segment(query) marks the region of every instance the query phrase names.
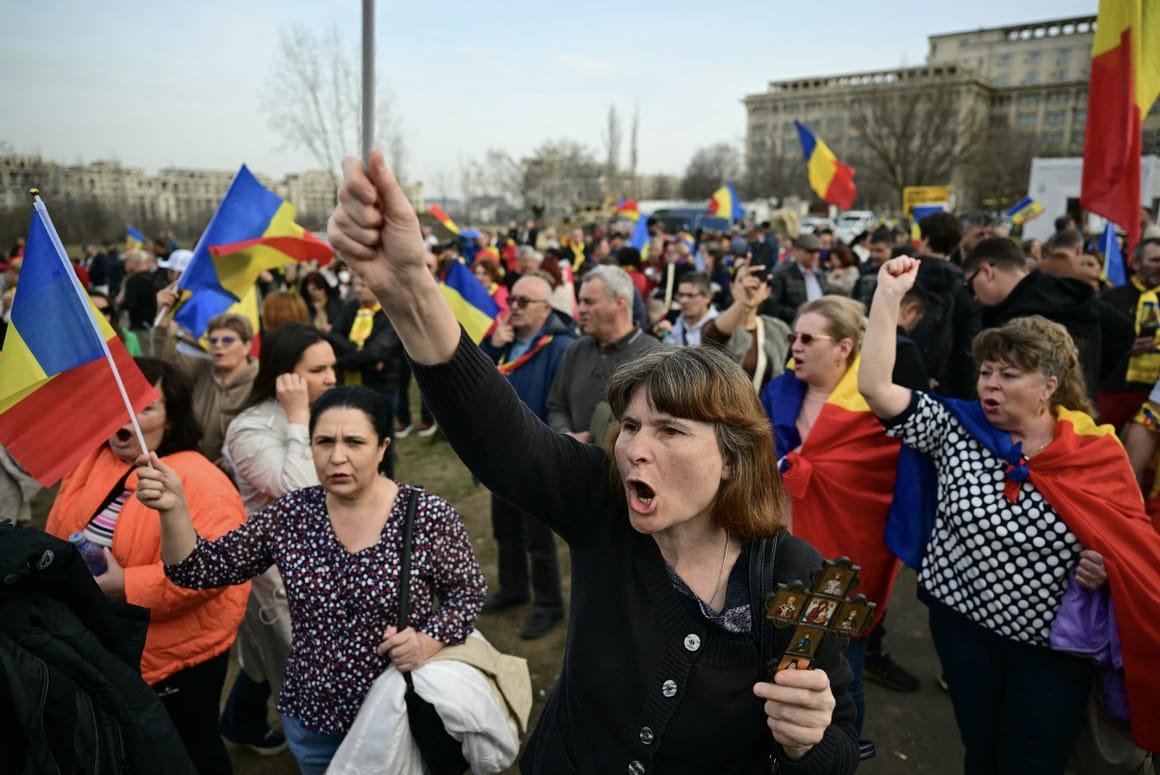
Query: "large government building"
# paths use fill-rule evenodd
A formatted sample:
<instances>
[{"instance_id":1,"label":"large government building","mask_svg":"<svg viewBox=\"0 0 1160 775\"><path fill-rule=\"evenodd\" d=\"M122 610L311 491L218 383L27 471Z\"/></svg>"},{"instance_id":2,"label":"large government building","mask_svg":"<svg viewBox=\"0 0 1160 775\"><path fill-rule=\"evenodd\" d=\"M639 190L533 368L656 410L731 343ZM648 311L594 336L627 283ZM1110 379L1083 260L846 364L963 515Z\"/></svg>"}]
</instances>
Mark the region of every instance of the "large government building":
<instances>
[{"instance_id":1,"label":"large government building","mask_svg":"<svg viewBox=\"0 0 1160 775\"><path fill-rule=\"evenodd\" d=\"M985 115L988 127L1002 132L1006 126L1032 136L1037 156L1082 156L1086 117L1088 80L1096 16L1086 16L930 36L925 65L877 71L821 76L770 82L765 92L747 96L747 153L801 153L793 121L802 121L830 146L840 159L855 159L864 154L864 132L856 131L854 115L873 115L863 111L866 103L877 98L936 99L962 117ZM1143 153L1160 153L1160 100L1146 118L1143 127ZM923 180L912 184L940 184L954 182L946 180Z\"/></svg>"}]
</instances>

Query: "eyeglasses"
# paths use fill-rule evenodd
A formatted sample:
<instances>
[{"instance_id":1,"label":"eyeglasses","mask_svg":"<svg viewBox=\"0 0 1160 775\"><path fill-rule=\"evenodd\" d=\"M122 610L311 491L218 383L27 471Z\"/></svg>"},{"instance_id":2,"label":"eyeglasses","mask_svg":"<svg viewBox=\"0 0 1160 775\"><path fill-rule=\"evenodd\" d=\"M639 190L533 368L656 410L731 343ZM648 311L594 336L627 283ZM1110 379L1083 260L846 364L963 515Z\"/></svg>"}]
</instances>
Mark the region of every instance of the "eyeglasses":
<instances>
[{"instance_id":1,"label":"eyeglasses","mask_svg":"<svg viewBox=\"0 0 1160 775\"><path fill-rule=\"evenodd\" d=\"M787 342L792 346L800 339L803 346L809 346L815 341L825 340L834 341L833 337L821 335L815 335L807 333L791 333L787 335Z\"/></svg>"},{"instance_id":2,"label":"eyeglasses","mask_svg":"<svg viewBox=\"0 0 1160 775\"><path fill-rule=\"evenodd\" d=\"M510 306L514 308L524 308L533 304L547 304L548 302L543 300L535 299L525 296L511 296L509 299Z\"/></svg>"},{"instance_id":3,"label":"eyeglasses","mask_svg":"<svg viewBox=\"0 0 1160 775\"><path fill-rule=\"evenodd\" d=\"M973 282L982 270L983 264L980 264L973 272L964 278L964 284L973 297L974 293Z\"/></svg>"},{"instance_id":4,"label":"eyeglasses","mask_svg":"<svg viewBox=\"0 0 1160 775\"><path fill-rule=\"evenodd\" d=\"M112 315L112 309L109 307L96 307L97 312L98 312L104 316L109 317Z\"/></svg>"},{"instance_id":5,"label":"eyeglasses","mask_svg":"<svg viewBox=\"0 0 1160 775\"><path fill-rule=\"evenodd\" d=\"M223 336L216 337L212 336L208 338L208 341L211 346L215 346L219 344L226 347L230 346L240 341L239 337L231 335L221 335Z\"/></svg>"}]
</instances>

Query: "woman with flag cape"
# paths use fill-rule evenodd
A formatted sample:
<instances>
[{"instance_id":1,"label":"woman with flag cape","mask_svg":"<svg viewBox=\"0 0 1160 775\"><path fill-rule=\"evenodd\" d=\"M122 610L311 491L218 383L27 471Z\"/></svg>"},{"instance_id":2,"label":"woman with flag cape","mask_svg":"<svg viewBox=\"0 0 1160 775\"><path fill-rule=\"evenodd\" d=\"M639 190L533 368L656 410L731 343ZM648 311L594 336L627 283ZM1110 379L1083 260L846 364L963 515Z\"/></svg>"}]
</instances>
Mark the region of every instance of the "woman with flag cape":
<instances>
[{"instance_id":1,"label":"woman with flag cape","mask_svg":"<svg viewBox=\"0 0 1160 775\"><path fill-rule=\"evenodd\" d=\"M1129 462L1111 427L1094 424L1075 345L1063 327L1036 316L1017 319L977 336L971 349L979 367L978 402L953 401L891 384L899 301L914 282L920 262L902 256L886 263L880 271L857 384L871 409L904 445L898 479L911 481L914 501L893 513L886 542L918 571L919 596L929 607L932 636L943 665L964 747L966 772L1060 773L1066 766L1070 747L1059 743L1075 738L1089 694L1093 669L1087 660L1059 649L1058 625L1075 622L1075 608L1064 604L1078 594L1106 595L1114 612L1106 631L1087 633L1119 645L1133 739L1145 750L1160 751L1160 625L1154 615L1160 606L1155 574L1160 564L1160 537L1147 517Z\"/></svg>"},{"instance_id":2,"label":"woman with flag cape","mask_svg":"<svg viewBox=\"0 0 1160 775\"><path fill-rule=\"evenodd\" d=\"M882 540L892 502L900 443L887 436L857 390L857 373L866 321L860 304L848 298L831 295L803 304L789 336L793 367L771 381L760 395L772 425L784 487L792 500L790 528L794 534L805 539L827 557L847 556L862 568L859 591L876 604L875 626L885 611L900 563ZM851 694L859 711L854 730L860 731L864 714L861 677L867 638L851 641L845 654L854 672Z\"/></svg>"}]
</instances>

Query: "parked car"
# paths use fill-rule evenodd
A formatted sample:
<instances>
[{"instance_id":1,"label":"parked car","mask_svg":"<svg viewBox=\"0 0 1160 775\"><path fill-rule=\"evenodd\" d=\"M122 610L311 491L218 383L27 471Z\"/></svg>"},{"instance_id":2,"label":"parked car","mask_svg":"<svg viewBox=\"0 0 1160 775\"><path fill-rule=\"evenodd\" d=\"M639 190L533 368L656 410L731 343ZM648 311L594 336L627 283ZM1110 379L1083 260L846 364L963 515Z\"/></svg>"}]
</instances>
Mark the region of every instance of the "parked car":
<instances>
[{"instance_id":1,"label":"parked car","mask_svg":"<svg viewBox=\"0 0 1160 775\"><path fill-rule=\"evenodd\" d=\"M806 234L812 234L816 231L824 227L828 227L832 230L836 227L833 220L827 217L808 215L801 218L801 233Z\"/></svg>"},{"instance_id":2,"label":"parked car","mask_svg":"<svg viewBox=\"0 0 1160 775\"><path fill-rule=\"evenodd\" d=\"M853 210L842 213L838 218L835 230L835 236L844 243L849 244L860 233L873 227L875 220L875 215L872 211L862 210Z\"/></svg>"},{"instance_id":3,"label":"parked car","mask_svg":"<svg viewBox=\"0 0 1160 775\"><path fill-rule=\"evenodd\" d=\"M729 220L708 214L704 207L673 207L657 209L652 215L657 218L659 222L663 224L666 232L672 234L686 228L692 232L702 229L712 230L724 233L728 233L730 226Z\"/></svg>"}]
</instances>

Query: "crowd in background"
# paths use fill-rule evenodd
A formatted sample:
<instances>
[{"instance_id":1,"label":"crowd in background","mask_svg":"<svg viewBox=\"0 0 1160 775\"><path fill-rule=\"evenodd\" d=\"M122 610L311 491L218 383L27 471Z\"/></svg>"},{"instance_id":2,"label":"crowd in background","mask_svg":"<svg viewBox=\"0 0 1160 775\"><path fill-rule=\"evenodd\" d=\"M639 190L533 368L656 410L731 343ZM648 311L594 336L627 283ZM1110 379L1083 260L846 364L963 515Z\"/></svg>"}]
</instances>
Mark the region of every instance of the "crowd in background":
<instances>
[{"instance_id":1,"label":"crowd in background","mask_svg":"<svg viewBox=\"0 0 1160 775\"><path fill-rule=\"evenodd\" d=\"M898 563L873 535L826 530L817 525L846 485L887 518L899 445L878 425L873 446L883 467L832 462L846 438L818 419L836 395L857 395L857 374L871 305L886 297L898 308L891 330L893 383L921 393L985 402L986 379L977 362L980 335L1028 318L1059 324L1073 346L1081 379L1073 399L1127 439L1131 461L1152 515L1154 457L1160 422L1160 230L1144 210L1141 241L1128 252L1131 281L1117 288L1106 282L1104 255L1069 215L1057 219L1049 240L1018 242L1003 224L982 213L928 215L917 224L917 242L906 228L883 224L843 242L826 226L804 234L792 212L713 233L647 219L648 241L640 250L630 245L634 225L621 219L579 224L516 223L441 241L429 225L422 228L429 270L438 278L452 261L464 261L501 310L480 346L531 411L557 432L599 445L616 421L604 393L616 367L661 347L718 347L742 367L768 412L793 507L791 526L826 555L851 555L864 567L866 592L880 605L874 632L848 648L859 731L864 717L861 677L904 692L917 690L920 680L889 656L883 621ZM382 399L364 410L382 447L382 474L394 476L394 439L439 431L424 402L411 411L411 366L375 294L338 260L326 267L295 265L261 275L259 320L233 313L215 317L201 340L172 323L178 278L193 256L167 231L131 251L111 242L84 246L72 264L82 284L165 399L142 423L153 428L149 446L181 476L192 522L203 539L220 536L262 513L291 493L330 487L310 459L319 398L339 384L362 386ZM288 689L293 717L341 740L359 697L328 698L338 717L319 711L305 666L343 654L332 649L292 658L289 620L303 593L286 587L300 571L274 547L279 569L251 560L253 573L230 575L221 556L202 551L176 574L179 581L254 578L251 586L192 592L166 581L155 527L147 528L128 482L139 450L123 429L106 450L64 481L47 529L63 537L78 530L120 554L119 578L101 586L108 593L154 609L142 674L161 693L174 686L181 699L166 707L201 772L230 771L218 735L268 751L281 749L285 737L266 719L266 700ZM521 637L540 638L566 617L554 534L534 516L493 496L492 517L500 574L486 599L478 575L463 573L441 591L462 604L464 622L443 625L462 640L478 615L530 604ZM1035 637L1023 638L955 603L944 579L926 580L950 619L935 632L945 638L966 619L1040 649L1052 610L1034 621ZM933 405L919 403L914 417L890 432L910 444L944 419ZM879 289L881 267L899 256L918 257L910 287ZM5 320L20 278L22 243L3 260L0 289ZM217 696L224 688L227 651L238 631L242 668L219 721ZM1067 581L1054 567L1027 573L1028 583L1058 597ZM387 659L364 653L356 658L362 692ZM814 492L825 476L797 484L803 461L834 476L828 493ZM780 378L789 373L801 388L787 417ZM1072 536L1060 555L1074 564L1083 548ZM445 521L448 506L434 500L423 508ZM261 545L254 526L238 556ZM116 525L136 525L131 550ZM952 692L964 672L947 664ZM311 514L311 494L294 507Z\"/></svg>"}]
</instances>

